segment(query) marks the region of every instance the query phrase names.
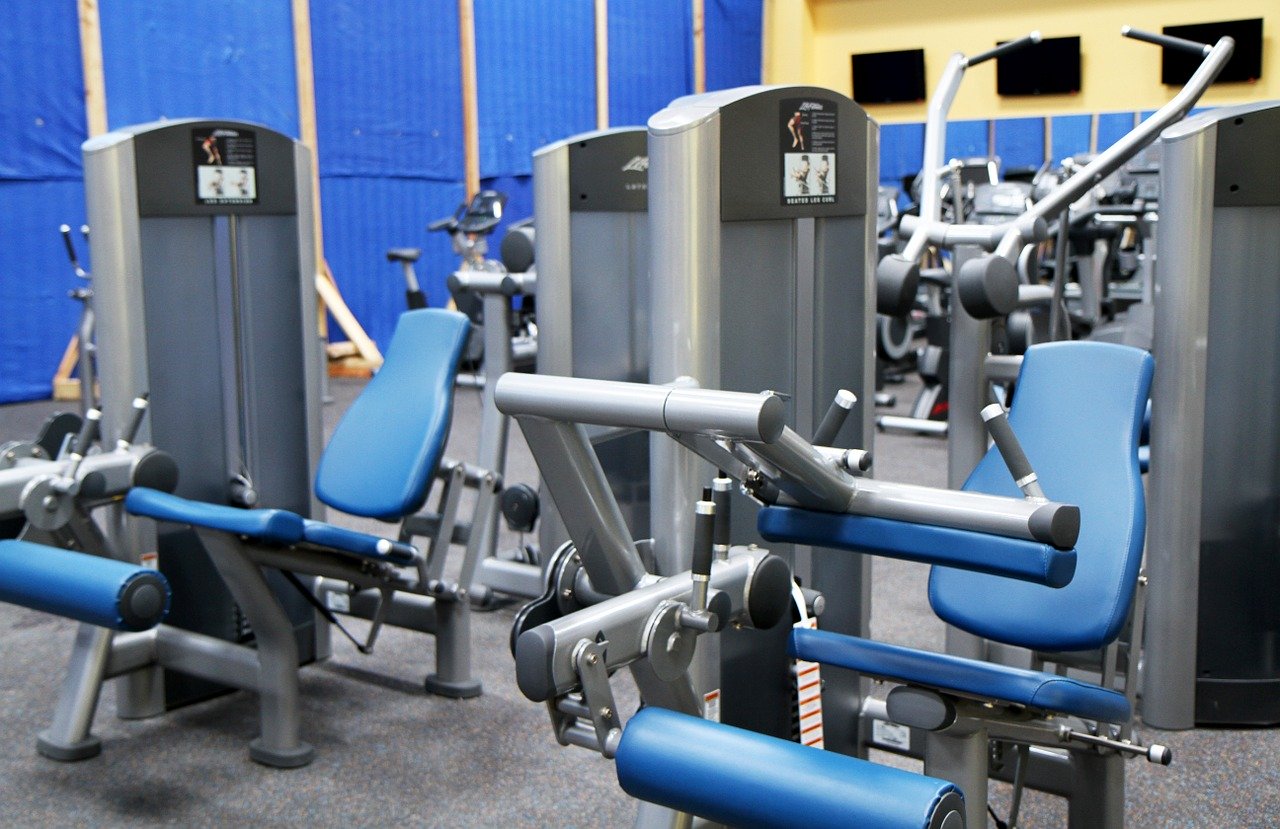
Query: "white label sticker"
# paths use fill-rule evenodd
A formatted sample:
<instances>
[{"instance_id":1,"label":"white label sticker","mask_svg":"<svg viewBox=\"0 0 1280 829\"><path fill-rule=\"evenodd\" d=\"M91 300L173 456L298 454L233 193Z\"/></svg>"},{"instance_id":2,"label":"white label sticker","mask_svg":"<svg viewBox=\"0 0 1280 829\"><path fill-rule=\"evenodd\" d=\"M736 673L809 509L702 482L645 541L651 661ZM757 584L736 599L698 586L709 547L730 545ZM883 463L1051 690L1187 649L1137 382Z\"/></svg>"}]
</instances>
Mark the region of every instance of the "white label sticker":
<instances>
[{"instance_id":1,"label":"white label sticker","mask_svg":"<svg viewBox=\"0 0 1280 829\"><path fill-rule=\"evenodd\" d=\"M145 552L140 555L139 560L139 565L144 568L154 570L158 570L158 552Z\"/></svg>"},{"instance_id":2,"label":"white label sticker","mask_svg":"<svg viewBox=\"0 0 1280 829\"><path fill-rule=\"evenodd\" d=\"M906 751L910 749L910 728L904 725L877 720L873 720L872 727L872 742L890 748Z\"/></svg>"},{"instance_id":3,"label":"white label sticker","mask_svg":"<svg viewBox=\"0 0 1280 829\"><path fill-rule=\"evenodd\" d=\"M721 691L717 689L704 694L704 719L715 722L720 722L721 714Z\"/></svg>"},{"instance_id":4,"label":"white label sticker","mask_svg":"<svg viewBox=\"0 0 1280 829\"><path fill-rule=\"evenodd\" d=\"M350 612L350 598L348 594L336 592L326 592L326 605L331 611L345 613Z\"/></svg>"}]
</instances>

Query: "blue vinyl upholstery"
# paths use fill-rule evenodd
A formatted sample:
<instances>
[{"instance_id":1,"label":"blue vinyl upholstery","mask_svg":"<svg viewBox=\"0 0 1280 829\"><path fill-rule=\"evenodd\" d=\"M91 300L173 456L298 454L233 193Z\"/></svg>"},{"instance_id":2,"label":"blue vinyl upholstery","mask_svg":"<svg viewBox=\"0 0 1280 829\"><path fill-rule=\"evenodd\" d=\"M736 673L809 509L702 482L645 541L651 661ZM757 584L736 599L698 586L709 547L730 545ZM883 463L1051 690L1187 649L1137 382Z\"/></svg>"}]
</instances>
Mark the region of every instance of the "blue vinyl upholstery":
<instances>
[{"instance_id":1,"label":"blue vinyl upholstery","mask_svg":"<svg viewBox=\"0 0 1280 829\"><path fill-rule=\"evenodd\" d=\"M399 565L413 564L418 558L415 548L411 545L321 522L308 519L304 520L302 541L327 549L337 550L354 555L388 562Z\"/></svg>"},{"instance_id":2,"label":"blue vinyl upholstery","mask_svg":"<svg viewBox=\"0 0 1280 829\"><path fill-rule=\"evenodd\" d=\"M951 624L982 637L1035 650L1058 651L1086 650L1104 646L1115 639L1129 612L1141 560L1145 530L1145 506L1136 448L1151 384L1153 361L1147 352L1127 346L1094 342L1061 342L1034 346L1025 356L1009 418L1048 498L1078 505L1082 513L1075 575L1067 586L1055 589L1007 578L944 567L933 567L929 584L929 599L937 615ZM998 452L992 448L964 484L965 490L1022 497Z\"/></svg>"},{"instance_id":3,"label":"blue vinyl upholstery","mask_svg":"<svg viewBox=\"0 0 1280 829\"><path fill-rule=\"evenodd\" d=\"M323 503L350 514L395 521L421 508L441 458L451 423L453 392L458 362L469 335L470 323L463 314L441 309L423 309L402 313L385 356L385 362L341 420L321 458L314 491Z\"/></svg>"},{"instance_id":4,"label":"blue vinyl upholstery","mask_svg":"<svg viewBox=\"0 0 1280 829\"><path fill-rule=\"evenodd\" d=\"M229 506L190 500L149 488L135 487L125 497L125 507L128 512L158 520L203 527L287 546L297 543L303 536L304 520L293 512L276 509L245 510Z\"/></svg>"},{"instance_id":5,"label":"blue vinyl upholstery","mask_svg":"<svg viewBox=\"0 0 1280 829\"><path fill-rule=\"evenodd\" d=\"M132 564L69 550L22 541L0 540L0 601L49 613L105 628L134 631L154 627L168 610L170 594L169 584L159 572ZM122 602L128 600L139 583L152 584L162 600L156 603L157 594L152 592L146 618L139 618L122 609Z\"/></svg>"},{"instance_id":6,"label":"blue vinyl upholstery","mask_svg":"<svg viewBox=\"0 0 1280 829\"><path fill-rule=\"evenodd\" d=\"M959 790L948 782L743 730L660 708L647 707L638 712L625 727L615 760L620 786L631 796L729 825L743 827L858 827L864 829L924 829L946 795L961 797Z\"/></svg>"},{"instance_id":7,"label":"blue vinyl upholstery","mask_svg":"<svg viewBox=\"0 0 1280 829\"><path fill-rule=\"evenodd\" d=\"M798 629L792 632L789 649L794 657L850 669L869 676L937 688L983 701L1014 703L1040 711L1066 714L1109 722L1126 722L1132 712L1125 695L1092 684L1053 674L909 648L820 630Z\"/></svg>"},{"instance_id":8,"label":"blue vinyl upholstery","mask_svg":"<svg viewBox=\"0 0 1280 829\"><path fill-rule=\"evenodd\" d=\"M948 565L1061 588L1071 581L1076 565L1076 551L1061 551L1042 543L975 532L858 515L827 513L787 507L768 507L758 513L758 532L768 541L795 543L848 550L925 563Z\"/></svg>"}]
</instances>

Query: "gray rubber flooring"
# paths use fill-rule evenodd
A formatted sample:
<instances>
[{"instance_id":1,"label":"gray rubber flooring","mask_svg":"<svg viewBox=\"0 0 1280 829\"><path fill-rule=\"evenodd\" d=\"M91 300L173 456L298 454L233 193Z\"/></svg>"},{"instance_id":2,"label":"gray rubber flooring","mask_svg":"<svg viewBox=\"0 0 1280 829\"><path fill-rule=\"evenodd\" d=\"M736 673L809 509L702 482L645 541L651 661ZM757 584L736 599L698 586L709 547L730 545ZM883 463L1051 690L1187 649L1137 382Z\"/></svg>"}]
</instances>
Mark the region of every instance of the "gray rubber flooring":
<instances>
[{"instance_id":1,"label":"gray rubber flooring","mask_svg":"<svg viewBox=\"0 0 1280 829\"><path fill-rule=\"evenodd\" d=\"M316 746L317 760L307 768L281 772L250 762L246 745L256 732L256 697L239 692L143 721L119 720L111 688L105 690L93 728L105 745L100 757L66 765L37 756L33 742L52 714L75 627L67 621L7 605L0 605L0 824L18 826L357 826L606 827L630 825L636 805L619 791L610 762L589 751L557 745L543 706L529 702L518 693L506 643L514 608L474 615L475 671L485 684L482 697L461 702L424 695L420 682L434 662L433 639L388 628L369 657L335 636L333 658L302 671L304 737ZM1173 733L1141 728L1141 737L1173 746L1175 763L1166 769L1138 761L1127 763L1126 820L1130 826L1271 826L1280 812L1280 729L1206 730ZM880 639L941 650L944 629L927 608L923 566L876 559L873 566L873 633ZM878 435L875 450L878 477L938 486L945 482L945 446L937 439ZM449 454L474 458L479 412L477 391L460 390ZM37 403L0 407L0 440L29 437L55 404ZM1066 826L1066 804L1056 798L1029 791L1024 799L1021 826ZM518 430L513 431L507 478L532 482L536 471ZM330 429L362 384L334 380L324 420ZM996 784L991 798L997 814L1007 811L1007 788ZM915 390L911 385L896 388L904 412ZM913 762L877 753L878 759L911 769ZM623 709L635 708L634 693L622 694ZM370 524L334 517L340 523L375 530Z\"/></svg>"}]
</instances>

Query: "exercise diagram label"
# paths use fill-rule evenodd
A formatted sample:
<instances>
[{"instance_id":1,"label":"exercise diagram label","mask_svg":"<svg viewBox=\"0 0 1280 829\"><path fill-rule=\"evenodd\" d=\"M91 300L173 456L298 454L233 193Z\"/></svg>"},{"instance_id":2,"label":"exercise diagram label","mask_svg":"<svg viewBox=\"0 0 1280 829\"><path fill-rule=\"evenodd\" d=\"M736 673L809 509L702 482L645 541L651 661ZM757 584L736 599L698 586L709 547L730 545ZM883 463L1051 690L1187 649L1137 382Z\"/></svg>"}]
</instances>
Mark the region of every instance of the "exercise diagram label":
<instances>
[{"instance_id":1,"label":"exercise diagram label","mask_svg":"<svg viewBox=\"0 0 1280 829\"><path fill-rule=\"evenodd\" d=\"M836 188L837 109L835 101L818 98L784 99L780 105L780 133L782 164L782 203L788 206L814 204L835 204L837 195Z\"/></svg>"},{"instance_id":2,"label":"exercise diagram label","mask_svg":"<svg viewBox=\"0 0 1280 829\"><path fill-rule=\"evenodd\" d=\"M255 204L259 201L256 186L256 139L253 131L222 128L193 130L193 153L197 204L212 205L242 205Z\"/></svg>"}]
</instances>

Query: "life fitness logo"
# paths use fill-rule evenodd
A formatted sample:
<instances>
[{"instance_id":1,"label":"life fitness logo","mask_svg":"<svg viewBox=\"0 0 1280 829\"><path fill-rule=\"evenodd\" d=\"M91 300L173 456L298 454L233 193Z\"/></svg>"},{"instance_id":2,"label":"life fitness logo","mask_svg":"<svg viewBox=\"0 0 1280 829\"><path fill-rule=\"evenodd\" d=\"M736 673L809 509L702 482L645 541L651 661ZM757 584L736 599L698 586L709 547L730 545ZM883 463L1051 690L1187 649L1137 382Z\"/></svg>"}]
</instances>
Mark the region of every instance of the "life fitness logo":
<instances>
[{"instance_id":1,"label":"life fitness logo","mask_svg":"<svg viewBox=\"0 0 1280 829\"><path fill-rule=\"evenodd\" d=\"M621 169L624 172L647 172L649 165L649 160L647 156L637 155L627 162Z\"/></svg>"},{"instance_id":2,"label":"life fitness logo","mask_svg":"<svg viewBox=\"0 0 1280 829\"><path fill-rule=\"evenodd\" d=\"M808 101L801 103L799 109L802 111L821 111L825 109L824 104L820 102Z\"/></svg>"}]
</instances>

